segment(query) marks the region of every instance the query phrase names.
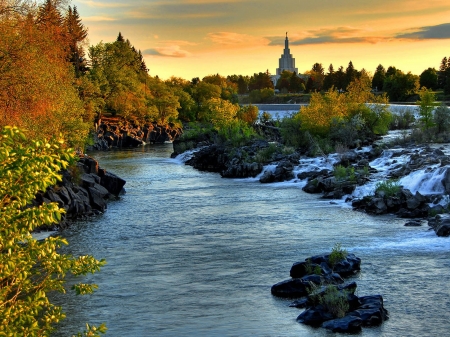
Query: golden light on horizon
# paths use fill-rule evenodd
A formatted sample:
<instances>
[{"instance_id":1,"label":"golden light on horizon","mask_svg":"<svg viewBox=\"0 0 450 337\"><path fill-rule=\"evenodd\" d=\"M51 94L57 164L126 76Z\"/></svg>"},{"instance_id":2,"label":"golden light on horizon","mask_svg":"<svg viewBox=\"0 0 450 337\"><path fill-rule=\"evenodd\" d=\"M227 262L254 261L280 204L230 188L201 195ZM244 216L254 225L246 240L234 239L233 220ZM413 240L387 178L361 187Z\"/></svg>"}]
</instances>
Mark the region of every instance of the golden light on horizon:
<instances>
[{"instance_id":1,"label":"golden light on horizon","mask_svg":"<svg viewBox=\"0 0 450 337\"><path fill-rule=\"evenodd\" d=\"M300 72L308 70L318 61L326 70L331 63L336 70L340 65L346 68L351 59L356 69L365 69L373 73L377 65L394 66L403 71L418 74L429 67L438 68L442 58L450 55L450 2L438 0L423 2L404 0L393 2L385 0L358 2L347 0L339 1L325 0L318 3L289 0L284 1L283 6L268 0L227 0L213 1L191 0L139 1L108 1L78 0L71 3L77 7L84 24L88 27L90 44L114 41L119 31L138 49L142 51L151 75L166 78L173 76L189 79L218 73L224 76L234 74L250 75L254 73L268 70L274 73L283 48L285 32L289 32L290 48Z\"/></svg>"}]
</instances>

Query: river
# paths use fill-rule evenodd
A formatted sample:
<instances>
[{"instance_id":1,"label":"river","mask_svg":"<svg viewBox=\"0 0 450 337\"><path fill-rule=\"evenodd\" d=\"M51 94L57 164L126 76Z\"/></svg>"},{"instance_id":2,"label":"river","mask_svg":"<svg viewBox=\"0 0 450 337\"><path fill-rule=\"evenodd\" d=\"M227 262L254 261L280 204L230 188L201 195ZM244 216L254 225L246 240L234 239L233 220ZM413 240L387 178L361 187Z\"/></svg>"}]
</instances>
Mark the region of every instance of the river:
<instances>
[{"instance_id":1,"label":"river","mask_svg":"<svg viewBox=\"0 0 450 337\"><path fill-rule=\"evenodd\" d=\"M307 194L294 184L263 185L256 181L223 179L218 174L199 172L175 159L170 159L172 144L146 146L137 150L94 153L102 167L126 179L126 192L118 201L110 202L106 213L91 220L77 223L70 229L61 233L71 244L66 250L75 255L91 254L107 260L107 265L98 273L88 276L85 280L99 284L99 288L93 296L56 295L68 317L53 336L65 337L82 330L85 322L96 324L106 322L109 336L329 336L334 334L297 323L295 319L302 311L288 306L292 301L273 297L269 291L273 284L288 278L291 265L312 255L329 252L336 242L362 259L361 273L353 278L358 284L357 296L382 294L391 318L378 328L363 328L362 336L446 336L450 328L448 317L450 305L450 238L439 238L425 225L421 227L404 227L405 220L389 216L373 217Z\"/></svg>"}]
</instances>

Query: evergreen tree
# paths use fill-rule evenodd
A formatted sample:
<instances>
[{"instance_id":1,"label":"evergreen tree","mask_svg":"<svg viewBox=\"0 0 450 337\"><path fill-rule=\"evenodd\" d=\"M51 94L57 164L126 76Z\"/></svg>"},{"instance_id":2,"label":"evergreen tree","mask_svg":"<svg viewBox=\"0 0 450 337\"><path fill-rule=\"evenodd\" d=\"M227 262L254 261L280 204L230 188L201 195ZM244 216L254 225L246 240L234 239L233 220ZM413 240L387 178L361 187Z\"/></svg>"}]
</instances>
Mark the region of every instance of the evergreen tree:
<instances>
[{"instance_id":1,"label":"evergreen tree","mask_svg":"<svg viewBox=\"0 0 450 337\"><path fill-rule=\"evenodd\" d=\"M338 70L335 75L335 85L338 90L344 90L346 87L346 76L342 65L338 69Z\"/></svg>"},{"instance_id":2,"label":"evergreen tree","mask_svg":"<svg viewBox=\"0 0 450 337\"><path fill-rule=\"evenodd\" d=\"M78 75L86 69L86 63L84 57L84 52L82 44L86 39L88 35L88 31L87 30L82 23L75 5L73 9L69 6L67 15L65 19L65 23L67 31L69 48L69 61L73 64L75 69L75 73Z\"/></svg>"},{"instance_id":3,"label":"evergreen tree","mask_svg":"<svg viewBox=\"0 0 450 337\"><path fill-rule=\"evenodd\" d=\"M372 80L372 88L376 89L378 91L382 90L384 82L384 80L386 76L386 71L384 67L380 64L379 64L376 69L375 73Z\"/></svg>"},{"instance_id":4,"label":"evergreen tree","mask_svg":"<svg viewBox=\"0 0 450 337\"><path fill-rule=\"evenodd\" d=\"M120 31L116 40L118 42L125 42L125 41Z\"/></svg>"},{"instance_id":5,"label":"evergreen tree","mask_svg":"<svg viewBox=\"0 0 450 337\"><path fill-rule=\"evenodd\" d=\"M358 72L354 67L352 61L350 61L347 68L346 67L345 78L345 89L357 76Z\"/></svg>"},{"instance_id":6,"label":"evergreen tree","mask_svg":"<svg viewBox=\"0 0 450 337\"><path fill-rule=\"evenodd\" d=\"M325 77L323 85L323 88L324 90L328 90L335 86L335 73L334 68L332 64L330 64L328 68L328 72Z\"/></svg>"}]
</instances>

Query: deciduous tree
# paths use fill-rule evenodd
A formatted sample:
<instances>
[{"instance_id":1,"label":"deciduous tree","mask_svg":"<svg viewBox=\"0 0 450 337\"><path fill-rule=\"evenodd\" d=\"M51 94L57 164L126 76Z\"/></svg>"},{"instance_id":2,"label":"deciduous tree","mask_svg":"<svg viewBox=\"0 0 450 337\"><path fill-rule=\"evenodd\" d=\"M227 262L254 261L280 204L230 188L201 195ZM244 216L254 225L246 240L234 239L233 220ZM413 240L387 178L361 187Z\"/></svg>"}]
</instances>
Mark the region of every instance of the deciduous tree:
<instances>
[{"instance_id":1,"label":"deciduous tree","mask_svg":"<svg viewBox=\"0 0 450 337\"><path fill-rule=\"evenodd\" d=\"M61 178L59 171L67 166L74 159L72 150L64 148L62 140L53 139L49 141L29 141L19 129L12 127L4 127L1 132L0 153L0 207L2 214L0 221L0 335L9 336L48 336L58 322L65 317L62 308L52 303L48 297L48 292L55 291L65 293L64 283L67 274L82 275L98 271L105 262L97 260L91 256L75 257L57 252L60 247L67 244L66 240L59 237L50 237L42 241L37 241L30 233L39 226L56 224L65 210L59 207L57 203L44 203L39 206L33 206L32 201L38 191L45 191L47 187L56 184ZM97 287L93 284L77 283L72 288L79 294L89 294ZM107 329L103 326L95 330L103 332ZM91 330L91 336L98 335Z\"/></svg>"}]
</instances>

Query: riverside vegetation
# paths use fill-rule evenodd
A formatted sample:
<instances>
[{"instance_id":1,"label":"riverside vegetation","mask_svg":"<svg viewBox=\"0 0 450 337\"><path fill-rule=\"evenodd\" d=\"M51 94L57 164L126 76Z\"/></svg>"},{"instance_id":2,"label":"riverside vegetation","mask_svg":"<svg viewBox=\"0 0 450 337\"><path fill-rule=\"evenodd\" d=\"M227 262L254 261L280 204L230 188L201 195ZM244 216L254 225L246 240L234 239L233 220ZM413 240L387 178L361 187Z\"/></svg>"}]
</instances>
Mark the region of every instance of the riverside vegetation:
<instances>
[{"instance_id":1,"label":"riverside vegetation","mask_svg":"<svg viewBox=\"0 0 450 337\"><path fill-rule=\"evenodd\" d=\"M331 64L326 75L321 64L314 64L307 82L303 84L295 74L285 72L276 87L283 95L276 96L269 72L256 73L252 76L232 75L225 77L218 74L187 80L175 76L165 80L150 75L142 54L119 32L116 41L86 47L88 33L75 6L66 1L48 0L36 3L28 0L13 0L0 2L0 49L3 65L0 69L0 125L4 136L1 142L3 163L1 186L14 188L15 195L5 189L1 207L21 215L14 216L1 229L2 258L6 259L0 274L1 286L2 333L45 337L65 315L48 301L47 292L61 289L66 273L82 274L97 270L103 262L89 257L77 259L57 254L57 247L65 243L63 239L51 238L40 244L30 239L29 232L39 224L53 225L63 212L53 202L37 208L29 207L33 196L57 182L59 170L73 160L73 148L81 152L95 141L94 124L101 135L103 149L126 144L134 146L147 142L170 140L178 137L182 127L185 134L174 144L176 154L198 146L214 144L214 156L222 161L220 168L210 161L199 167L220 171L225 176L253 176L261 172L264 164L277 161L278 171L266 175L265 182L292 179L292 169L301 154L318 155L371 143L390 126L403 127L411 123L411 114L393 117L386 109L387 100L410 99L419 96L423 109L412 139L416 141L447 141L449 127L448 108L441 106L431 115L432 92L425 90L418 92L419 84L433 90L441 89L438 93L442 99L450 92L450 61L444 57L438 72L427 69L420 77L389 67L386 71L380 64L373 77L365 70L357 71L350 62L346 70L341 67L335 72ZM268 113L263 113L261 123L256 123L259 113L255 106L240 106L243 97L253 104L264 101L293 100L310 101L310 105L294 116L281 121L273 121ZM344 160L347 174L358 182L366 180L365 166L353 171ZM28 187L21 179L12 187L11 180L15 174L8 165L25 174L21 178L30 178ZM38 168L26 172L27 164L11 154L20 153ZM104 326L97 328L88 326L85 335L93 336L105 330ZM104 122L110 117L118 119L118 124L107 130ZM66 139L67 149L57 142L51 141L54 134ZM370 92L375 86L383 89L388 95ZM95 287L79 286L79 292L88 292ZM270 145L259 137L275 141L278 145ZM342 177L341 187L345 188L347 178ZM28 313L23 301L30 301ZM49 256L56 257L56 261L48 261ZM18 221L24 215L26 222ZM39 182L37 176L46 178Z\"/></svg>"}]
</instances>

